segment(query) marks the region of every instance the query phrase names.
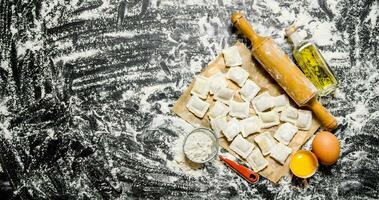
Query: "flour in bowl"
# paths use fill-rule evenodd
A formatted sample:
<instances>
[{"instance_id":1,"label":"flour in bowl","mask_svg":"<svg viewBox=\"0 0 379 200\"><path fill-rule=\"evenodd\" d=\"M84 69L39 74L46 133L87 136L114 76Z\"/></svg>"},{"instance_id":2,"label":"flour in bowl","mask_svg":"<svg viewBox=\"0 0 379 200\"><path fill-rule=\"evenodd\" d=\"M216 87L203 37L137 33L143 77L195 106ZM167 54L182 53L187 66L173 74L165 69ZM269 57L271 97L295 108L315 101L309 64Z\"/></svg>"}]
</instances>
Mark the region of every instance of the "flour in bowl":
<instances>
[{"instance_id":1,"label":"flour in bowl","mask_svg":"<svg viewBox=\"0 0 379 200\"><path fill-rule=\"evenodd\" d=\"M205 162L215 155L217 151L217 145L215 137L205 129L206 130L200 130L196 132L191 133L187 138L184 145L184 152L188 159L189 159L194 162L201 163Z\"/></svg>"}]
</instances>

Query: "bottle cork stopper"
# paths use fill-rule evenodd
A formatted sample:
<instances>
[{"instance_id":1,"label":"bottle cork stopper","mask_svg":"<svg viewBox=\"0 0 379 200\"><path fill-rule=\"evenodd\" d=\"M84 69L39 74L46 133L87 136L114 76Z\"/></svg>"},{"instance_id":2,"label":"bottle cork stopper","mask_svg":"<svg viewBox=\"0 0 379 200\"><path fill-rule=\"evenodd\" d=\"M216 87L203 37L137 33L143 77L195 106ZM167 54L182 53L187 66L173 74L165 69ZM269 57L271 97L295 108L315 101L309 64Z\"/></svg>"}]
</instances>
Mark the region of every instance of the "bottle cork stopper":
<instances>
[{"instance_id":1,"label":"bottle cork stopper","mask_svg":"<svg viewBox=\"0 0 379 200\"><path fill-rule=\"evenodd\" d=\"M285 33L286 37L288 37L292 34L297 31L297 27L293 24L285 28Z\"/></svg>"}]
</instances>

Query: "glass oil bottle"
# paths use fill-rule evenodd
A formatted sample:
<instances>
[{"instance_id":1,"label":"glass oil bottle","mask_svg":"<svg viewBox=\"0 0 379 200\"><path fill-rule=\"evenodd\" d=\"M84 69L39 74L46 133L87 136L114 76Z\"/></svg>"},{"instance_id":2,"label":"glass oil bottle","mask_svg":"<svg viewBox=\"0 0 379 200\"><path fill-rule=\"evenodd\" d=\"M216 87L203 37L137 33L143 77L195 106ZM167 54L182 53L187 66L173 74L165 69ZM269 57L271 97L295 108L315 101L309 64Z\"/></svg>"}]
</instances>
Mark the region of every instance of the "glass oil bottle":
<instances>
[{"instance_id":1,"label":"glass oil bottle","mask_svg":"<svg viewBox=\"0 0 379 200\"><path fill-rule=\"evenodd\" d=\"M315 85L318 90L318 96L325 96L329 94L334 91L337 87L338 83L333 73L323 57L320 53L316 45L302 38L297 31L296 27L293 25L285 29L287 38L292 42L293 46L293 55L298 65L308 79Z\"/></svg>"}]
</instances>

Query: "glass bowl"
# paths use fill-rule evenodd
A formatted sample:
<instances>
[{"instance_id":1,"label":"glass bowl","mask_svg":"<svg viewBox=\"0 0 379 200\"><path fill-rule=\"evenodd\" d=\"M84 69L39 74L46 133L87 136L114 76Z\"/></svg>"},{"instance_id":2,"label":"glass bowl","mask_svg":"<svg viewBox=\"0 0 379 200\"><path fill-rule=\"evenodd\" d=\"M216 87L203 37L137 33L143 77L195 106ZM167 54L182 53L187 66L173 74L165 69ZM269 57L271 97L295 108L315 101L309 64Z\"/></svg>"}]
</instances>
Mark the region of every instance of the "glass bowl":
<instances>
[{"instance_id":1,"label":"glass bowl","mask_svg":"<svg viewBox=\"0 0 379 200\"><path fill-rule=\"evenodd\" d=\"M187 135L184 140L183 147L183 151L186 157L186 158L195 163L202 164L208 162L212 160L217 156L219 148L219 144L216 136L212 130L205 128L196 128ZM209 153L207 157L198 160L192 156L191 155L188 151L189 151L190 144L190 140L197 136L201 136L201 134L205 134L201 137L205 137L202 139L207 139L207 135L208 136L210 140L202 140L195 143L199 144L200 145L195 148L199 148L199 152L201 153L202 152L209 151Z\"/></svg>"}]
</instances>

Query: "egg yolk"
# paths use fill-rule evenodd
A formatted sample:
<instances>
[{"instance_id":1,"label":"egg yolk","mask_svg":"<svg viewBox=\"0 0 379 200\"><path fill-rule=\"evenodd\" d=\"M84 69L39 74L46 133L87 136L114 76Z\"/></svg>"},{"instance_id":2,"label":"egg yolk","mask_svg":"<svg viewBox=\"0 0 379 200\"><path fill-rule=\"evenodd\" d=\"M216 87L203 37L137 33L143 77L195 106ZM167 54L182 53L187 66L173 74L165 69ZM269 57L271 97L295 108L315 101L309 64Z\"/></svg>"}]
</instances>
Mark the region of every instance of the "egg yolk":
<instances>
[{"instance_id":1,"label":"egg yolk","mask_svg":"<svg viewBox=\"0 0 379 200\"><path fill-rule=\"evenodd\" d=\"M290 167L292 172L297 176L302 178L306 178L314 173L316 169L318 164L313 155L312 156L310 152L302 152L300 151L294 155L290 163Z\"/></svg>"}]
</instances>

